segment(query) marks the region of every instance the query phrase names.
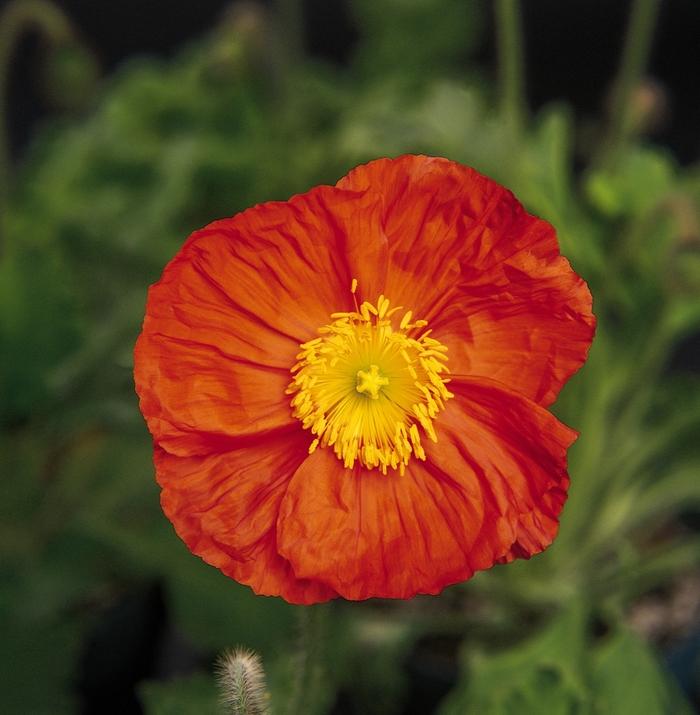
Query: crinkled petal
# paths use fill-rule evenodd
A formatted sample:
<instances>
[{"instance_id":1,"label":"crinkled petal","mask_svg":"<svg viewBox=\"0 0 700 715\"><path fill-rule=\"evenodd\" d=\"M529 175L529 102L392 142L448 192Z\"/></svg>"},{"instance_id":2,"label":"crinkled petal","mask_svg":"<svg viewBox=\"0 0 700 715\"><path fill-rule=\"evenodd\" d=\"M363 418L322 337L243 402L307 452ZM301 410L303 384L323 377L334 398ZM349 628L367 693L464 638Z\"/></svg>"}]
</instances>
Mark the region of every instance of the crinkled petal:
<instances>
[{"instance_id":1,"label":"crinkled petal","mask_svg":"<svg viewBox=\"0 0 700 715\"><path fill-rule=\"evenodd\" d=\"M375 219L378 205L376 197L367 192L320 187L286 202L263 204L193 234L150 291L143 330L135 349L135 380L145 418L158 445L175 454L191 455L232 448L231 440L284 428L293 420L285 391L300 343L316 336L318 327L328 322L330 312L353 306L349 289L353 276L372 284L381 285L386 264L386 242ZM373 260L364 265L361 253L365 249Z\"/></svg>"},{"instance_id":2,"label":"crinkled petal","mask_svg":"<svg viewBox=\"0 0 700 715\"><path fill-rule=\"evenodd\" d=\"M335 592L325 584L296 577L289 563L279 555L277 548L276 526L280 504L292 476L307 454L308 438L298 428L280 433L274 440L258 440L232 451L201 457L187 457L175 456L157 447L155 453L157 479L162 489L161 498L162 508L191 551L239 582L250 585L257 594L281 596L290 602L308 604L327 600L336 596Z\"/></svg>"},{"instance_id":3,"label":"crinkled petal","mask_svg":"<svg viewBox=\"0 0 700 715\"><path fill-rule=\"evenodd\" d=\"M572 271L567 260L560 256L553 259L539 259L531 255L527 260L522 256L517 267L507 262L480 276L477 284L465 279L456 286L451 303L431 325L435 334L448 349L449 367L453 374L494 379L545 406L554 402L561 388L586 360L595 330L591 296L585 282Z\"/></svg>"},{"instance_id":4,"label":"crinkled petal","mask_svg":"<svg viewBox=\"0 0 700 715\"><path fill-rule=\"evenodd\" d=\"M282 501L277 527L279 552L292 564L296 576L324 582L347 599L362 599L374 596L407 598L419 593L436 593L448 585L469 578L473 573L513 556L528 556L545 548L556 534L558 514L567 488L566 451L576 434L538 405L494 383L466 380L453 383L455 395L435 423L438 441L426 445L427 461L412 460L403 474L360 468L345 470L330 449L319 449L298 468Z\"/></svg>"},{"instance_id":5,"label":"crinkled petal","mask_svg":"<svg viewBox=\"0 0 700 715\"><path fill-rule=\"evenodd\" d=\"M493 378L545 406L553 402L564 383L584 363L594 330L590 293L585 283L574 273L566 260L560 257L555 231L549 224L528 214L510 192L472 169L444 159L421 156L403 156L396 159L377 160L354 170L338 183L339 187L383 192L382 222L390 249L385 295L428 321L436 334L450 349L450 368L453 373Z\"/></svg>"},{"instance_id":6,"label":"crinkled petal","mask_svg":"<svg viewBox=\"0 0 700 715\"><path fill-rule=\"evenodd\" d=\"M514 391L506 390L498 382L478 379L455 379L448 385L455 395L455 410L446 409L443 422L446 429L458 435L466 423L470 434L464 445L476 471L478 464L491 463L491 468L483 472L482 484L492 490L497 513L505 515L514 530L514 541L498 562L511 561L515 558L528 558L546 549L554 539L559 529L559 516L565 503L570 480L567 471L567 451L579 434L557 420L551 413ZM426 452L432 454L441 449L439 443L430 445ZM484 530L483 537L488 539L488 530Z\"/></svg>"}]
</instances>

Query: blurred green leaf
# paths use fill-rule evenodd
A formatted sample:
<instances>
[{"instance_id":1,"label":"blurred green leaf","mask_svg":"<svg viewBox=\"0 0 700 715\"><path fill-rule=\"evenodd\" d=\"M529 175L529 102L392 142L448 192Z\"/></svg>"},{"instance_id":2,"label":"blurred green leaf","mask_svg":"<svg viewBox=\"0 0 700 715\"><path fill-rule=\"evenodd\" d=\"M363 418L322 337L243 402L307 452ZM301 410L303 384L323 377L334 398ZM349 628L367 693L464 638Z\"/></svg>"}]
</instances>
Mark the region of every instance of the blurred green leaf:
<instances>
[{"instance_id":1,"label":"blurred green leaf","mask_svg":"<svg viewBox=\"0 0 700 715\"><path fill-rule=\"evenodd\" d=\"M512 713L539 715L549 713L559 715L590 712L590 695L581 665L584 660L586 612L581 606L576 605L555 618L550 625L535 637L506 650L488 654L474 654L468 648L462 677L457 687L448 697L440 709L440 715L466 715L470 713L508 715Z\"/></svg>"},{"instance_id":2,"label":"blurred green leaf","mask_svg":"<svg viewBox=\"0 0 700 715\"><path fill-rule=\"evenodd\" d=\"M0 395L0 426L23 421L33 412L40 411L49 396L48 372L53 365L75 347L79 336L75 302L70 292L70 283L64 280L66 268L58 247L54 246L40 247L26 243L24 236L13 233L6 236L9 245L0 259Z\"/></svg>"},{"instance_id":3,"label":"blurred green leaf","mask_svg":"<svg viewBox=\"0 0 700 715\"><path fill-rule=\"evenodd\" d=\"M592 684L596 702L596 711L602 715L616 715L620 713L643 713L647 715L690 715L691 710L688 704L680 694L676 685L663 673L650 649L644 643L628 631L621 630L607 638L596 652L593 659Z\"/></svg>"},{"instance_id":4,"label":"blurred green leaf","mask_svg":"<svg viewBox=\"0 0 700 715\"><path fill-rule=\"evenodd\" d=\"M479 3L465 3L458 0L355 0L351 7L365 38L357 62L369 74L399 74L407 78L416 78L442 70L465 57L476 44L483 29L483 9ZM426 27L432 28L428 34L424 31Z\"/></svg>"},{"instance_id":5,"label":"blurred green leaf","mask_svg":"<svg viewBox=\"0 0 700 715\"><path fill-rule=\"evenodd\" d=\"M603 214L612 218L642 214L652 208L670 191L673 182L674 168L669 156L657 150L649 148L633 148L623 155L612 170L598 171L590 173L586 181L586 194L592 205Z\"/></svg>"},{"instance_id":6,"label":"blurred green leaf","mask_svg":"<svg viewBox=\"0 0 700 715\"><path fill-rule=\"evenodd\" d=\"M587 610L576 603L555 618L535 636L506 650L487 654L476 654L469 645L465 650L464 670L457 686L444 702L439 715L509 715L513 713L572 715L616 715L629 712L661 715L690 713L689 706L648 647L630 633L621 628L598 643L591 636Z\"/></svg>"},{"instance_id":7,"label":"blurred green leaf","mask_svg":"<svg viewBox=\"0 0 700 715\"><path fill-rule=\"evenodd\" d=\"M141 684L139 688L140 697L145 709L146 715L211 715L217 715L224 712L218 701L218 689L213 677L203 674L196 674L170 681L148 681Z\"/></svg>"},{"instance_id":8,"label":"blurred green leaf","mask_svg":"<svg viewBox=\"0 0 700 715\"><path fill-rule=\"evenodd\" d=\"M5 610L0 621L3 637L3 646L0 657L3 684L0 690L0 711L4 713L30 713L34 715L66 715L76 712L77 706L73 685L83 630L82 625L73 620L54 621L46 623L18 620L15 614Z\"/></svg>"}]
</instances>

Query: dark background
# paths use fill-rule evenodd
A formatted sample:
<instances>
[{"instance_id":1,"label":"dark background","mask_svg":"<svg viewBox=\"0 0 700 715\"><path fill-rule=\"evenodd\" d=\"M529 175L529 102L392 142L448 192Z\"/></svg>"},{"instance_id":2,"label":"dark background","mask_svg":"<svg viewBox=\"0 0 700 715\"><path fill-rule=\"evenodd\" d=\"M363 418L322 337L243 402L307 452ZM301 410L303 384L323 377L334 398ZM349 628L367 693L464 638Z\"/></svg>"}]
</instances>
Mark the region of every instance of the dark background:
<instances>
[{"instance_id":1,"label":"dark background","mask_svg":"<svg viewBox=\"0 0 700 715\"><path fill-rule=\"evenodd\" d=\"M605 105L606 92L620 54L630 4L622 0L540 0L522 3L526 45L527 87L530 106L535 109L554 100L570 103L579 118L598 114ZM64 0L56 4L65 9L87 45L93 50L104 73L114 72L125 59L140 54L171 56L183 45L209 30L231 0L200 0L193 2L158 0L123 0L116 2L101 0ZM648 74L660 84L668 107L651 138L668 146L683 165L696 160L700 154L697 128L700 123L700 94L697 87L700 68L700 4L695 0L663 0ZM341 64L351 57L357 34L347 0L304 0L305 48L314 57ZM16 156L27 143L37 122L51 109L44 100L36 81L42 49L36 38L28 34L18 54L10 85L10 131ZM485 7L484 40L475 60L488 72L495 73L493 18L490 3L480 3Z\"/></svg>"}]
</instances>

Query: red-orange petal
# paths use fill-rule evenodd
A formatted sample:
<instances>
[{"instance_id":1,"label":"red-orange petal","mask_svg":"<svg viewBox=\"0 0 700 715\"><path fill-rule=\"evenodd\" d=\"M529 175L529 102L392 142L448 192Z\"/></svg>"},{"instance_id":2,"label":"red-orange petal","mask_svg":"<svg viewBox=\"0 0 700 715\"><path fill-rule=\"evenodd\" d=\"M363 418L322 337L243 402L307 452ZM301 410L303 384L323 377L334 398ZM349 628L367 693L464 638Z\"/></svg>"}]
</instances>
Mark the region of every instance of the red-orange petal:
<instances>
[{"instance_id":1,"label":"red-orange petal","mask_svg":"<svg viewBox=\"0 0 700 715\"><path fill-rule=\"evenodd\" d=\"M530 557L546 549L554 539L559 529L559 516L566 501L570 481L567 470L567 451L579 434L557 420L551 413L513 391L504 390L497 382L478 379L454 379L449 385L464 410L464 414L445 410L445 428L457 434L469 424L468 450L474 465L492 464L497 468L492 472L484 470L489 488L496 499L498 513L506 514L514 529L514 540L504 555L497 559L499 563ZM499 456L507 453L523 468L507 469L508 460ZM439 449L439 443L428 447L431 454ZM482 535L488 539L488 529Z\"/></svg>"},{"instance_id":2,"label":"red-orange petal","mask_svg":"<svg viewBox=\"0 0 700 715\"><path fill-rule=\"evenodd\" d=\"M567 486L566 451L576 434L538 405L496 384L475 379L451 383L456 396L435 422L438 443L426 445L427 462L412 459L404 475L360 468L345 471L330 449L319 449L298 468L282 501L277 530L279 551L292 565L298 577L321 581L347 599L362 599L374 596L407 598L419 593L436 593L449 584L461 581L509 556L528 556L543 549L554 537L561 504L552 495L565 495Z\"/></svg>"},{"instance_id":3,"label":"red-orange petal","mask_svg":"<svg viewBox=\"0 0 700 715\"><path fill-rule=\"evenodd\" d=\"M513 267L506 264L480 279L479 286L463 282L458 284L452 297L452 302L431 325L437 338L448 347L449 366L453 375L480 376L496 380L545 406L554 402L561 388L586 359L595 330L590 293L585 283L570 268L567 260L561 257L549 261L533 258L530 266Z\"/></svg>"},{"instance_id":4,"label":"red-orange petal","mask_svg":"<svg viewBox=\"0 0 700 715\"><path fill-rule=\"evenodd\" d=\"M401 304L429 322L438 338L448 346L452 373L495 379L545 406L553 402L564 383L585 361L595 326L589 289L560 255L556 235L551 225L528 214L510 192L472 169L444 159L421 156L403 156L393 160L382 159L357 168L338 183L339 187L383 192L382 221L389 245L387 279L384 292L395 304Z\"/></svg>"},{"instance_id":5,"label":"red-orange petal","mask_svg":"<svg viewBox=\"0 0 700 715\"><path fill-rule=\"evenodd\" d=\"M331 312L352 306L350 284L353 277L362 278L369 285L381 286L386 263L386 242L375 220L377 199L363 191L348 192L329 187L319 187L288 201L263 204L193 234L150 291L143 329L135 350L135 380L143 414L157 443L170 452L184 456L232 448L232 441L254 434L265 434L286 426L293 420L285 391L300 343L315 337L318 326L327 323ZM372 260L362 262L365 249Z\"/></svg>"},{"instance_id":6,"label":"red-orange petal","mask_svg":"<svg viewBox=\"0 0 700 715\"><path fill-rule=\"evenodd\" d=\"M308 604L327 600L337 595L331 588L320 582L297 578L288 562L279 555L276 542L276 526L280 503L286 491L290 479L307 454L308 440L301 430L293 428L283 432L272 441L258 440L232 451L201 457L179 457L156 447L155 460L157 479L162 489L161 500L163 510L191 551L239 582L250 586L257 594L280 596L293 603Z\"/></svg>"}]
</instances>

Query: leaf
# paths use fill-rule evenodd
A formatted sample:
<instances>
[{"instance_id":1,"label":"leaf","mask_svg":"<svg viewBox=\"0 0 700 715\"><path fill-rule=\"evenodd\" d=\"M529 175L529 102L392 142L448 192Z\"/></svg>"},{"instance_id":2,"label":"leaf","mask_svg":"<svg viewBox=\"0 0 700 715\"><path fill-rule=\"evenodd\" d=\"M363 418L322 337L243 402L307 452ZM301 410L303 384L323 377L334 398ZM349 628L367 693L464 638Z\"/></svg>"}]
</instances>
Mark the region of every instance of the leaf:
<instances>
[{"instance_id":1,"label":"leaf","mask_svg":"<svg viewBox=\"0 0 700 715\"><path fill-rule=\"evenodd\" d=\"M74 348L78 337L74 300L67 289L63 277L65 266L56 248L21 245L24 237L13 233L5 237L10 244L1 257L0 264L0 395L0 425L22 421L48 398L47 374L60 358Z\"/></svg>"},{"instance_id":2,"label":"leaf","mask_svg":"<svg viewBox=\"0 0 700 715\"><path fill-rule=\"evenodd\" d=\"M643 713L647 715L690 715L691 710L676 685L663 670L649 647L629 631L619 630L605 641L595 654L593 664L592 680L596 703L596 712L602 715L616 715L620 713Z\"/></svg>"},{"instance_id":3,"label":"leaf","mask_svg":"<svg viewBox=\"0 0 700 715\"><path fill-rule=\"evenodd\" d=\"M568 715L590 713L590 697L583 667L587 617L586 610L580 605L576 604L555 618L548 627L531 639L507 650L491 654L467 655L464 672L456 689L448 697L439 710L439 715L464 715L471 713L482 715L508 715L513 712L522 715Z\"/></svg>"},{"instance_id":4,"label":"leaf","mask_svg":"<svg viewBox=\"0 0 700 715\"><path fill-rule=\"evenodd\" d=\"M75 664L79 651L82 626L74 621L43 623L32 621L18 621L16 617L8 612L3 614L0 625L2 631L3 645L0 655L0 669L3 681L0 690L0 713L30 713L34 715L66 715L77 711L74 692Z\"/></svg>"},{"instance_id":5,"label":"leaf","mask_svg":"<svg viewBox=\"0 0 700 715\"><path fill-rule=\"evenodd\" d=\"M201 673L170 681L148 681L141 684L139 688L139 696L144 706L146 715L218 715L223 712L219 704L218 689L212 676Z\"/></svg>"},{"instance_id":6,"label":"leaf","mask_svg":"<svg viewBox=\"0 0 700 715\"><path fill-rule=\"evenodd\" d=\"M631 522L635 526L642 525L655 519L657 523L675 512L696 508L700 506L700 470L696 461L686 464L679 464L668 472L662 471L657 480L642 491L636 503Z\"/></svg>"},{"instance_id":7,"label":"leaf","mask_svg":"<svg viewBox=\"0 0 700 715\"><path fill-rule=\"evenodd\" d=\"M586 195L593 206L607 217L614 218L641 214L653 207L671 188L674 176L674 167L668 156L659 150L636 147L627 152L613 169L591 173L587 178L585 184Z\"/></svg>"},{"instance_id":8,"label":"leaf","mask_svg":"<svg viewBox=\"0 0 700 715\"><path fill-rule=\"evenodd\" d=\"M486 655L467 655L461 680L439 710L439 715L543 715L617 715L623 713L643 713L649 715L690 715L688 706L676 685L659 664L651 649L634 635L619 627L598 646L590 630L586 608L575 602L534 637L507 650Z\"/></svg>"},{"instance_id":9,"label":"leaf","mask_svg":"<svg viewBox=\"0 0 700 715\"><path fill-rule=\"evenodd\" d=\"M479 41L483 25L482 11L478 3L465 3L460 0L356 0L352 5L353 12L358 21L362 34L357 63L371 75L399 74L404 77L421 77L427 72L435 73L447 66L458 64L461 57ZM425 33L425 27L430 27L432 31ZM396 62L397 57L401 57L401 63Z\"/></svg>"}]
</instances>

